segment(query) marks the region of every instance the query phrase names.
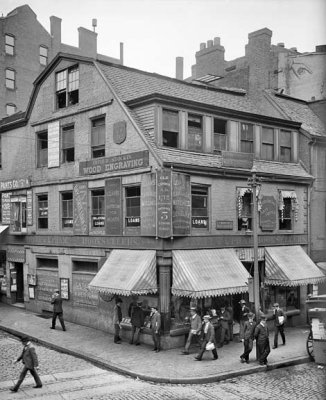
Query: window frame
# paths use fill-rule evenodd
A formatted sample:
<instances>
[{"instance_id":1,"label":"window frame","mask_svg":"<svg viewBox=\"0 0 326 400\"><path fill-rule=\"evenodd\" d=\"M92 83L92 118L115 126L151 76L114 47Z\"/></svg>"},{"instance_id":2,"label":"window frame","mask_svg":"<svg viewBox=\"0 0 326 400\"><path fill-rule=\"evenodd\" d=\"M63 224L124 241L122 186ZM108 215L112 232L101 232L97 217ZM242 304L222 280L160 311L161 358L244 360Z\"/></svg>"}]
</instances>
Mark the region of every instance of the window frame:
<instances>
[{"instance_id":1,"label":"window frame","mask_svg":"<svg viewBox=\"0 0 326 400\"><path fill-rule=\"evenodd\" d=\"M37 228L42 230L44 229L48 229L48 194L38 194L37 197ZM44 212L44 215L41 214ZM43 205L42 206L42 207L39 206ZM44 226L41 225L45 224L44 225Z\"/></svg>"},{"instance_id":2,"label":"window frame","mask_svg":"<svg viewBox=\"0 0 326 400\"><path fill-rule=\"evenodd\" d=\"M20 234L27 234L27 195L11 195L10 198L10 233L19 235ZM18 208L16 207L18 203Z\"/></svg>"},{"instance_id":3,"label":"window frame","mask_svg":"<svg viewBox=\"0 0 326 400\"><path fill-rule=\"evenodd\" d=\"M293 146L292 133L291 131L284 129L280 129L279 138L279 161L281 162L288 163L292 162L292 150ZM289 134L290 140L290 145L286 145L286 143L282 143L282 139L283 137L282 133L286 133ZM283 153L286 148L288 151L288 156L284 155L286 154L281 154Z\"/></svg>"},{"instance_id":4,"label":"window frame","mask_svg":"<svg viewBox=\"0 0 326 400\"><path fill-rule=\"evenodd\" d=\"M240 152L248 154L253 154L254 152L254 124L242 122L240 122ZM244 130L244 126L246 126L252 129L248 129L248 131ZM248 149L252 151L246 151L248 150L244 147L251 147Z\"/></svg>"},{"instance_id":5,"label":"window frame","mask_svg":"<svg viewBox=\"0 0 326 400\"><path fill-rule=\"evenodd\" d=\"M79 65L77 64L70 67L55 73L55 86L56 106L56 110L62 109L79 103ZM77 81L77 87L74 87L74 85ZM75 79L73 78L78 77Z\"/></svg>"},{"instance_id":6,"label":"window frame","mask_svg":"<svg viewBox=\"0 0 326 400\"><path fill-rule=\"evenodd\" d=\"M75 128L74 124L67 124L62 126L60 130L61 134L61 163L63 164L70 163L75 161L75 142L74 138L75 134ZM73 137L73 143L72 147L70 142L70 147L65 143L64 134L65 136L64 132L70 132L70 135L74 136Z\"/></svg>"},{"instance_id":7,"label":"window frame","mask_svg":"<svg viewBox=\"0 0 326 400\"><path fill-rule=\"evenodd\" d=\"M7 103L6 106L6 115L9 116L10 116L16 113L17 109L16 105L12 103ZM8 112L8 108L11 107L13 108L13 112L12 113Z\"/></svg>"},{"instance_id":8,"label":"window frame","mask_svg":"<svg viewBox=\"0 0 326 400\"><path fill-rule=\"evenodd\" d=\"M39 48L39 61L41 65L46 66L48 63L48 56L49 58L48 54L49 50L47 46L43 45L40 45ZM46 55L42 54L41 50L43 49L46 50ZM45 62L42 62L42 60L45 60Z\"/></svg>"},{"instance_id":9,"label":"window frame","mask_svg":"<svg viewBox=\"0 0 326 400\"><path fill-rule=\"evenodd\" d=\"M106 115L101 115L95 117L91 119L91 157L92 159L105 157L106 132ZM103 124L98 125L94 125L98 122L100 122L103 121ZM100 141L100 137L102 133L104 139ZM99 142L99 144L92 144L95 142ZM101 132L102 128L104 132ZM97 140L94 139L96 138Z\"/></svg>"},{"instance_id":10,"label":"window frame","mask_svg":"<svg viewBox=\"0 0 326 400\"><path fill-rule=\"evenodd\" d=\"M253 201L252 196L253 194L250 188L240 188L245 190L243 194L238 194L238 227L237 231L252 231L253 225ZM245 212L245 214L243 214L245 210L244 209L244 208L249 209L249 212ZM248 204L243 204L246 202Z\"/></svg>"},{"instance_id":11,"label":"window frame","mask_svg":"<svg viewBox=\"0 0 326 400\"><path fill-rule=\"evenodd\" d=\"M226 151L227 149L227 123L228 121L224 119L216 117L213 117L213 151L214 153L218 153L222 151ZM223 129L221 130L225 132L220 132L215 129L216 123L214 122L219 121L219 125L223 123L224 125ZM217 147L215 142L219 142L219 146ZM218 140L214 139L218 138Z\"/></svg>"},{"instance_id":12,"label":"window frame","mask_svg":"<svg viewBox=\"0 0 326 400\"><path fill-rule=\"evenodd\" d=\"M209 186L200 185L193 184L191 187L191 228L196 229L209 230L210 223L209 216ZM197 200L199 203L201 198L206 199L204 202L203 207L194 207L194 197L198 198ZM203 213L194 214L194 210L207 210ZM193 193L197 191L199 193Z\"/></svg>"},{"instance_id":13,"label":"window frame","mask_svg":"<svg viewBox=\"0 0 326 400\"><path fill-rule=\"evenodd\" d=\"M6 55L15 56L15 45L16 39L14 35L6 33L5 36L5 53ZM7 43L7 38L12 38L13 40L13 44ZM8 51L7 52L8 48L11 48L12 50L12 52Z\"/></svg>"},{"instance_id":14,"label":"window frame","mask_svg":"<svg viewBox=\"0 0 326 400\"><path fill-rule=\"evenodd\" d=\"M37 132L36 131L37 141L37 168L41 168L49 166L48 165L48 131L46 130L42 130ZM41 146L42 142L46 143L46 147ZM46 138L41 138L42 135L46 135Z\"/></svg>"},{"instance_id":15,"label":"window frame","mask_svg":"<svg viewBox=\"0 0 326 400\"><path fill-rule=\"evenodd\" d=\"M125 228L139 228L141 225L141 184L134 184L136 185L124 186L124 212L125 210L124 217L124 222ZM138 208L138 211L135 215L135 210L137 211ZM128 195L128 191L130 191L130 195ZM130 203L130 206L127 204ZM131 204L134 202L135 204Z\"/></svg>"},{"instance_id":16,"label":"window frame","mask_svg":"<svg viewBox=\"0 0 326 400\"><path fill-rule=\"evenodd\" d=\"M91 228L94 229L101 229L105 228L105 190L106 189L102 188L91 189ZM97 207L98 208L94 207L94 202L98 202ZM99 224L96 225L96 221L99 221ZM101 203L102 201L102 205L101 207ZM94 211L98 211L97 213Z\"/></svg>"},{"instance_id":17,"label":"window frame","mask_svg":"<svg viewBox=\"0 0 326 400\"><path fill-rule=\"evenodd\" d=\"M284 198L283 197L283 202L284 206L283 210L279 210L278 217L278 227L279 231L293 231L294 211L293 213L292 199L288 197ZM287 215L289 212L289 217L284 216L285 212Z\"/></svg>"},{"instance_id":18,"label":"window frame","mask_svg":"<svg viewBox=\"0 0 326 400\"><path fill-rule=\"evenodd\" d=\"M73 195L73 191L62 191L64 192L60 192L61 216L61 229L66 230L72 229L74 225ZM69 220L71 221L66 224L64 222ZM66 199L65 200L64 196L71 197ZM70 212L71 214L68 213Z\"/></svg>"},{"instance_id":19,"label":"window frame","mask_svg":"<svg viewBox=\"0 0 326 400\"><path fill-rule=\"evenodd\" d=\"M200 114L192 113L188 113L187 116L187 149L191 151L202 152L204 151L204 125L203 127L204 120L204 116ZM197 140L196 136L200 136L200 146L196 144L196 140ZM190 138L193 137L194 135L193 143L194 141L195 145L191 146L190 142ZM198 123L196 123L195 119L200 119L200 127L196 125L198 125ZM189 132L189 128L192 128L193 132ZM190 119L192 118L193 120Z\"/></svg>"},{"instance_id":20,"label":"window frame","mask_svg":"<svg viewBox=\"0 0 326 400\"><path fill-rule=\"evenodd\" d=\"M180 147L179 143L180 137L180 112L181 111L167 108L162 108L162 145L165 147L178 148ZM175 129L175 125L172 119L172 115L177 121L177 129ZM164 117L169 114L171 115L171 119Z\"/></svg>"},{"instance_id":21,"label":"window frame","mask_svg":"<svg viewBox=\"0 0 326 400\"><path fill-rule=\"evenodd\" d=\"M261 159L269 161L273 161L275 158L275 132L274 128L266 126L262 126L261 137ZM264 138L264 132L266 132L266 130L271 130L272 132L272 138L273 138L272 142L268 141L268 138ZM270 159L266 154L269 152L267 150L266 153L264 149L268 149L272 148L272 155Z\"/></svg>"},{"instance_id":22,"label":"window frame","mask_svg":"<svg viewBox=\"0 0 326 400\"><path fill-rule=\"evenodd\" d=\"M16 88L16 71L14 69L10 68L6 68L5 71L5 85L6 89L11 90L15 90ZM13 78L7 76L7 72L12 72L13 74ZM8 85L9 82L12 82L12 88L11 85Z\"/></svg>"}]
</instances>

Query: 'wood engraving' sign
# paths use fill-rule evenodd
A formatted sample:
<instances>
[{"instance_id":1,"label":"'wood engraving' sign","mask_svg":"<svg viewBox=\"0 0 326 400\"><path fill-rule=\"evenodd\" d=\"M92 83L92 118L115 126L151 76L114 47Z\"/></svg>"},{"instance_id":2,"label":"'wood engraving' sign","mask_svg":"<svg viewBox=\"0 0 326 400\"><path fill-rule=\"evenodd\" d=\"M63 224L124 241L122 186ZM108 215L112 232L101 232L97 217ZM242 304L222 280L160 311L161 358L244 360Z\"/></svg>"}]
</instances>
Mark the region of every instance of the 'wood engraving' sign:
<instances>
[{"instance_id":1,"label":"'wood engraving' sign","mask_svg":"<svg viewBox=\"0 0 326 400\"><path fill-rule=\"evenodd\" d=\"M87 183L76 183L73 188L74 214L74 222L73 226L75 235L88 235L88 215L87 210L88 206L87 195Z\"/></svg>"},{"instance_id":2,"label":"'wood engraving' sign","mask_svg":"<svg viewBox=\"0 0 326 400\"><path fill-rule=\"evenodd\" d=\"M154 173L143 175L142 179L141 188L141 236L156 236L156 174Z\"/></svg>"},{"instance_id":3,"label":"'wood engraving' sign","mask_svg":"<svg viewBox=\"0 0 326 400\"><path fill-rule=\"evenodd\" d=\"M190 234L191 214L191 195L190 180L190 176L188 175L177 173L172 173L172 203L173 207L172 209L173 231L173 235L180 235L184 236Z\"/></svg>"},{"instance_id":4,"label":"'wood engraving' sign","mask_svg":"<svg viewBox=\"0 0 326 400\"><path fill-rule=\"evenodd\" d=\"M157 172L157 236L161 238L166 238L172 236L172 176L171 170L164 169Z\"/></svg>"},{"instance_id":5,"label":"'wood engraving' sign","mask_svg":"<svg viewBox=\"0 0 326 400\"><path fill-rule=\"evenodd\" d=\"M263 196L262 199L261 203L260 220L260 226L263 232L264 231L274 231L276 228L276 210L277 212L276 202L275 198L272 196Z\"/></svg>"},{"instance_id":6,"label":"'wood engraving' sign","mask_svg":"<svg viewBox=\"0 0 326 400\"><path fill-rule=\"evenodd\" d=\"M121 177L109 179L105 181L106 210L106 221L105 226L107 235L122 235L122 212L121 207L122 203L121 190Z\"/></svg>"}]
</instances>

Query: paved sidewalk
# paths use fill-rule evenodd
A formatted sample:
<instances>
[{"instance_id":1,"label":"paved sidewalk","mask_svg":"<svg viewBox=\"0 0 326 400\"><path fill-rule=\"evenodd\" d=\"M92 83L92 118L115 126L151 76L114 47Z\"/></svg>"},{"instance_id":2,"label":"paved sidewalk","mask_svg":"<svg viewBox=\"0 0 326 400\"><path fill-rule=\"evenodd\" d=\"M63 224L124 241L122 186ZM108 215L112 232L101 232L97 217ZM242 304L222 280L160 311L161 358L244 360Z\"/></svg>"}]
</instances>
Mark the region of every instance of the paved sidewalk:
<instances>
[{"instance_id":1,"label":"paved sidewalk","mask_svg":"<svg viewBox=\"0 0 326 400\"><path fill-rule=\"evenodd\" d=\"M25 334L31 337L35 341L59 351L80 357L97 365L117 372L148 381L170 383L199 383L212 382L252 373L265 371L267 366L260 366L255 359L255 345L251 355L250 364L240 363L240 355L243 350L243 343L233 342L218 350L219 359L215 361L211 359L211 352L206 352L201 362L194 361L194 357L197 350L195 347L191 348L192 354L185 356L180 354L182 349L172 349L157 353L152 351L152 347L143 344L139 346L131 345L127 342L123 342L119 345L113 343L113 335L99 330L67 322L66 323L67 332L63 332L58 325L56 330L50 330L51 319L44 319L34 313L12 306L0 303L0 329L18 336ZM308 334L308 327L301 327L297 328L286 328L286 346L281 346L277 349L272 350L268 358L268 369L308 362L309 358L306 349L306 341ZM273 343L273 331L269 340Z\"/></svg>"}]
</instances>

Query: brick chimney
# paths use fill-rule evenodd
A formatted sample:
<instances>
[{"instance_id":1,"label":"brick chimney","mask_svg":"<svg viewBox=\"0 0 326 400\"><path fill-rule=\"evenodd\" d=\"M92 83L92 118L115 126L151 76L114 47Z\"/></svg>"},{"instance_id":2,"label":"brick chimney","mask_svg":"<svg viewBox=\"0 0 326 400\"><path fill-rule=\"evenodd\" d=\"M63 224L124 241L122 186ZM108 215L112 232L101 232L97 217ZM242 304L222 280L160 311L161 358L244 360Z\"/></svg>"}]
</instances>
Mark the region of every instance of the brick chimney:
<instances>
[{"instance_id":1,"label":"brick chimney","mask_svg":"<svg viewBox=\"0 0 326 400\"><path fill-rule=\"evenodd\" d=\"M62 19L55 16L51 16L50 19L50 33L52 38L52 42L53 56L55 56L59 51L60 53L61 41L61 25Z\"/></svg>"},{"instance_id":2,"label":"brick chimney","mask_svg":"<svg viewBox=\"0 0 326 400\"><path fill-rule=\"evenodd\" d=\"M270 87L270 78L269 74L271 69L271 43L272 31L267 28L262 29L248 34L248 43L246 46L246 55L249 67L249 92L256 93L262 90Z\"/></svg>"},{"instance_id":3,"label":"brick chimney","mask_svg":"<svg viewBox=\"0 0 326 400\"><path fill-rule=\"evenodd\" d=\"M220 76L224 75L225 62L224 57L225 50L223 46L220 45L220 38L215 36L214 40L207 40L207 47L205 43L200 43L200 50L196 54L196 64L195 71L196 75L195 78L199 78L208 74Z\"/></svg>"},{"instance_id":4,"label":"brick chimney","mask_svg":"<svg viewBox=\"0 0 326 400\"><path fill-rule=\"evenodd\" d=\"M79 46L78 46L80 50L82 55L87 57L96 58L97 56L97 33L82 27L78 27L79 37Z\"/></svg>"},{"instance_id":5,"label":"brick chimney","mask_svg":"<svg viewBox=\"0 0 326 400\"><path fill-rule=\"evenodd\" d=\"M183 80L183 75L184 61L183 57L176 57L176 79Z\"/></svg>"}]
</instances>

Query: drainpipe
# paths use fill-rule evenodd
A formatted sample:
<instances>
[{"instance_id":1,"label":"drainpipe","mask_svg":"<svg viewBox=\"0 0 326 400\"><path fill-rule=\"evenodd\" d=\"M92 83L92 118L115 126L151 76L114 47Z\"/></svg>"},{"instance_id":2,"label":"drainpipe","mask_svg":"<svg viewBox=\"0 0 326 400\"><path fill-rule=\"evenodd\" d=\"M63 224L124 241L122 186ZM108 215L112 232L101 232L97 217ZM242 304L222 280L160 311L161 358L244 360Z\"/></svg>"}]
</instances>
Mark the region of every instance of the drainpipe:
<instances>
[{"instance_id":1,"label":"drainpipe","mask_svg":"<svg viewBox=\"0 0 326 400\"><path fill-rule=\"evenodd\" d=\"M308 231L308 254L310 257L311 253L311 229L312 231L311 224L312 226L311 217L311 193L313 190L314 179L310 184L308 188L307 199L307 215L308 219L307 223ZM317 139L313 138L310 149L310 162L309 171L312 176L314 176L313 169L313 164L314 166L313 159L313 155L314 145L316 144L316 140Z\"/></svg>"}]
</instances>

